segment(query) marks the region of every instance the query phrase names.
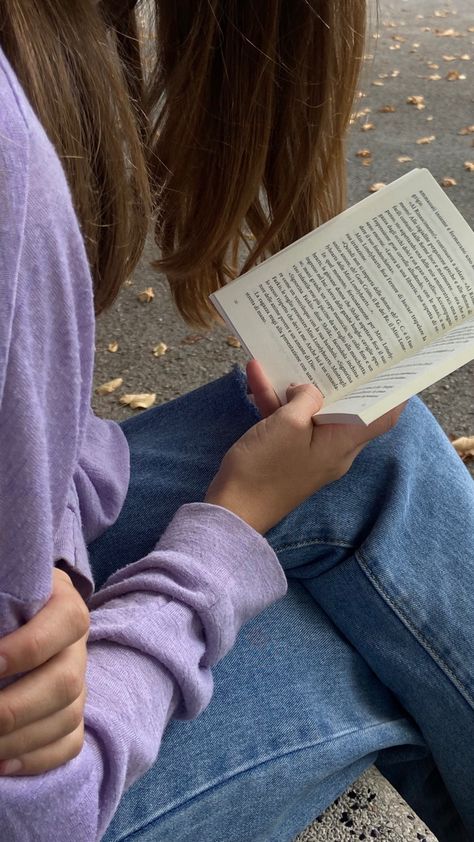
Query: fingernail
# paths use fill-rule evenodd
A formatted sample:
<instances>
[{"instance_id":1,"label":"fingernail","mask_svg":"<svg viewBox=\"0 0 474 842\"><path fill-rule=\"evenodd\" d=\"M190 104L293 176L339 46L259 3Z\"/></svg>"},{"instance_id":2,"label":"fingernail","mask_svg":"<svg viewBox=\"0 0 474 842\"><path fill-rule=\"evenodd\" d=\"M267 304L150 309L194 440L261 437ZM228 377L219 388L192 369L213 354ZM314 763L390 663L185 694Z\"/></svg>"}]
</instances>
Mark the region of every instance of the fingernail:
<instances>
[{"instance_id":1,"label":"fingernail","mask_svg":"<svg viewBox=\"0 0 474 842\"><path fill-rule=\"evenodd\" d=\"M0 675L3 675L6 671L7 673L8 666L6 658L2 656L0 656Z\"/></svg>"},{"instance_id":2,"label":"fingernail","mask_svg":"<svg viewBox=\"0 0 474 842\"><path fill-rule=\"evenodd\" d=\"M4 762L0 762L0 775L11 775L15 774L21 770L22 766L22 762L18 759L12 759Z\"/></svg>"}]
</instances>

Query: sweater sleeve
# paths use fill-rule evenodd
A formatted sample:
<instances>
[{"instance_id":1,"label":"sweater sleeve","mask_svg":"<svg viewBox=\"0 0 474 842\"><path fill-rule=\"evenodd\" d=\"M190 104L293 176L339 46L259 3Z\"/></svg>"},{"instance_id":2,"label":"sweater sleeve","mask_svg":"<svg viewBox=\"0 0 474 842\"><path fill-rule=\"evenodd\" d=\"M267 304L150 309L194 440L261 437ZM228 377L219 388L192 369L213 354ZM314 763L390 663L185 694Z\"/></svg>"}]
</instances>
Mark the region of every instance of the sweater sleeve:
<instances>
[{"instance_id":1,"label":"sweater sleeve","mask_svg":"<svg viewBox=\"0 0 474 842\"><path fill-rule=\"evenodd\" d=\"M0 781L0 798L2 805L2 828L10 842L48 842L70 838L82 842L101 839L125 790L152 766L158 755L163 732L171 717L189 719L196 716L208 705L213 689L211 668L231 649L241 625L287 592L285 575L267 541L232 513L215 505L199 504L182 505L155 548L147 557L116 572L90 600L91 622L87 676L88 694L85 712L85 745L79 756L58 769L40 776L7 778Z\"/></svg>"}]
</instances>

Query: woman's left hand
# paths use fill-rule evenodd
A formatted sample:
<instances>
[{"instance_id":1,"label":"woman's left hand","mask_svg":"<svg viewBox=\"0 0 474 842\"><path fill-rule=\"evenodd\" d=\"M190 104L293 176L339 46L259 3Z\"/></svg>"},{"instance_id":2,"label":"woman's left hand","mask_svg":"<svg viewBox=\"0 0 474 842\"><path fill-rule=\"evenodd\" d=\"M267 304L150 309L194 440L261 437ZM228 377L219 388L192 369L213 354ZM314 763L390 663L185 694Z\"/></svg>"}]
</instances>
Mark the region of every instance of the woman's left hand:
<instances>
[{"instance_id":1,"label":"woman's left hand","mask_svg":"<svg viewBox=\"0 0 474 842\"><path fill-rule=\"evenodd\" d=\"M13 683L0 691L0 775L36 775L60 766L80 753L84 739L83 713L86 697L85 677L87 658L87 640L89 632L89 610L66 572L55 568L53 572L53 589L49 601L31 620L14 632L0 639L0 656L6 659L6 669L0 672L0 678L25 673ZM18 765L7 768L12 761Z\"/></svg>"}]
</instances>

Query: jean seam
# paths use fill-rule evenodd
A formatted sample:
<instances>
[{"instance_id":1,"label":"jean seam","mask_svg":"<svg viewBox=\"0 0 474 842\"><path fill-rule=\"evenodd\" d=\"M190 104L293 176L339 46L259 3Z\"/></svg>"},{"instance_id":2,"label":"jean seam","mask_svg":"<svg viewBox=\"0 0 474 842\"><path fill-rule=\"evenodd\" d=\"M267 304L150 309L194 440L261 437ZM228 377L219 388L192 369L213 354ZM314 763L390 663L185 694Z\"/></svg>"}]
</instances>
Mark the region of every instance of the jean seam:
<instances>
[{"instance_id":1,"label":"jean seam","mask_svg":"<svg viewBox=\"0 0 474 842\"><path fill-rule=\"evenodd\" d=\"M276 554L290 550L307 548L307 547L324 545L334 547L338 547L355 550L356 548L354 544L341 540L331 541L320 539L311 539L309 540L291 544L287 544L280 546L275 546L274 550Z\"/></svg>"},{"instance_id":2,"label":"jean seam","mask_svg":"<svg viewBox=\"0 0 474 842\"><path fill-rule=\"evenodd\" d=\"M364 558L361 550L359 548L354 555L356 560L362 570L378 593L389 605L396 615L420 644L427 652L441 670L446 673L450 680L472 708L474 708L474 697L462 681L456 674L443 657L426 637L414 624L401 607L394 600L387 591L378 576L369 568L369 564Z\"/></svg>"},{"instance_id":3,"label":"jean seam","mask_svg":"<svg viewBox=\"0 0 474 842\"><path fill-rule=\"evenodd\" d=\"M191 802L219 787L246 772L252 771L268 763L290 756L295 753L323 745L339 738L347 737L355 733L360 734L397 722L407 721L405 717L397 717L365 727L348 729L326 739L313 741L294 747L290 750L265 756L257 762L238 769L208 786L201 789L179 804L156 815L145 823L132 830L128 830L125 835L117 838L114 842L125 842L138 832L142 831L159 819L163 818L180 809L184 806L188 806Z\"/></svg>"}]
</instances>

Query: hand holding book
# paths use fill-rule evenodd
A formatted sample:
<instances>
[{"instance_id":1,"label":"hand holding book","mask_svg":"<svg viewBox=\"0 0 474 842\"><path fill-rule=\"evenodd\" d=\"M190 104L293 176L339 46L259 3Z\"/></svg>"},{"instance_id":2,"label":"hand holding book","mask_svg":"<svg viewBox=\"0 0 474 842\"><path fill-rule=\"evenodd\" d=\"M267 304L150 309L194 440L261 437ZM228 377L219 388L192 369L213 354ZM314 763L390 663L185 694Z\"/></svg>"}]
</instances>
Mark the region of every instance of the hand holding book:
<instances>
[{"instance_id":1,"label":"hand holding book","mask_svg":"<svg viewBox=\"0 0 474 842\"><path fill-rule=\"evenodd\" d=\"M205 502L224 507L235 513L256 530L264 534L307 498L327 484L341 478L350 468L355 458L369 441L392 428L403 410L403 405L393 410L366 427L345 424L317 425L313 423L314 414L322 407L323 398L318 389L309 383L290 387L286 393L287 403L277 408L271 397L271 387L262 370L254 364L248 364L248 379L258 406L264 418L245 433L226 454L217 473L208 490Z\"/></svg>"}]
</instances>

